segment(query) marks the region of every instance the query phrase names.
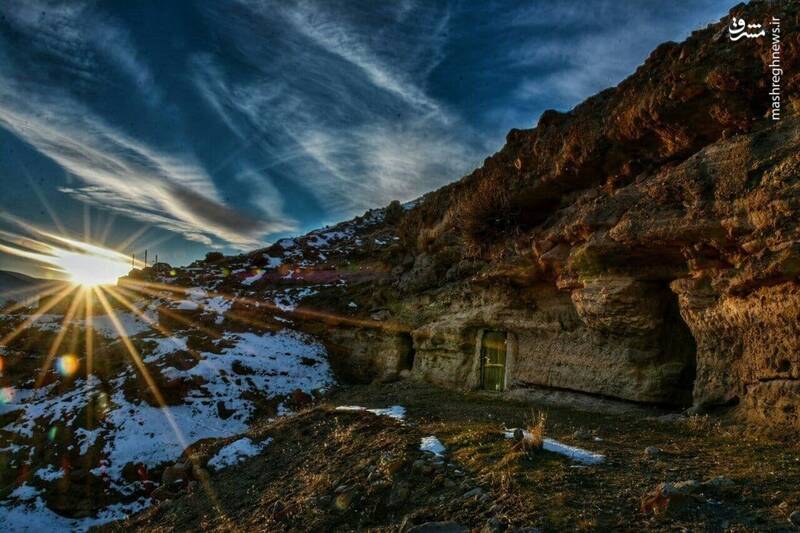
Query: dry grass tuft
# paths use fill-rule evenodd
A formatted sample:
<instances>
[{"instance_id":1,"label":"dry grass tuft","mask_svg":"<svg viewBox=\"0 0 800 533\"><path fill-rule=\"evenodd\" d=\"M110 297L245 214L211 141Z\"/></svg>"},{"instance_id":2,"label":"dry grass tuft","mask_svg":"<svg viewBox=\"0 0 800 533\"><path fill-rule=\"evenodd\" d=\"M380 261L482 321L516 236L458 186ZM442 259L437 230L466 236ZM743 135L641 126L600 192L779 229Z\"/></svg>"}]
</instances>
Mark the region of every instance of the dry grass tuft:
<instances>
[{"instance_id":1,"label":"dry grass tuft","mask_svg":"<svg viewBox=\"0 0 800 533\"><path fill-rule=\"evenodd\" d=\"M496 180L484 179L477 182L474 188L463 192L456 202L453 217L464 238L467 255L477 256L483 253L503 235L513 229L515 218L511 208L511 196L507 189Z\"/></svg>"},{"instance_id":2,"label":"dry grass tuft","mask_svg":"<svg viewBox=\"0 0 800 533\"><path fill-rule=\"evenodd\" d=\"M525 429L519 428L515 430L513 435L514 443L509 453L505 459L508 463L523 456L529 456L543 449L546 421L546 414L543 412L532 412L530 421Z\"/></svg>"},{"instance_id":3,"label":"dry grass tuft","mask_svg":"<svg viewBox=\"0 0 800 533\"><path fill-rule=\"evenodd\" d=\"M685 418L684 423L690 431L701 434L708 433L720 433L722 430L720 420L712 418L707 414L700 415L699 413Z\"/></svg>"},{"instance_id":4,"label":"dry grass tuft","mask_svg":"<svg viewBox=\"0 0 800 533\"><path fill-rule=\"evenodd\" d=\"M531 421L528 425L527 432L523 440L524 446L527 450L539 450L543 448L544 435L546 424L546 413L542 411L537 413L532 413L531 417Z\"/></svg>"}]
</instances>

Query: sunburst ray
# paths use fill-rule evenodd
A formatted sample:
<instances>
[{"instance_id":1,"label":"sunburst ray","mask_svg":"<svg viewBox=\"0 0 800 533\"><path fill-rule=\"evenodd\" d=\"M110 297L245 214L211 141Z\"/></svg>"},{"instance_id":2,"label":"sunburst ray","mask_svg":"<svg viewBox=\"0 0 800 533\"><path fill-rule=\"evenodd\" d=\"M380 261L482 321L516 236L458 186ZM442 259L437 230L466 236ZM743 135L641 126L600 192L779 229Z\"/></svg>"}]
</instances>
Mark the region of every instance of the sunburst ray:
<instances>
[{"instance_id":1,"label":"sunburst ray","mask_svg":"<svg viewBox=\"0 0 800 533\"><path fill-rule=\"evenodd\" d=\"M261 300L257 300L241 296L235 296L213 291L205 291L209 297L220 297L230 300L235 300L245 304L291 317L295 317L307 320L317 320L352 326L383 330L393 332L410 332L410 327L398 323L355 318L333 313L321 311L305 307L300 307L293 310L285 310L274 304ZM141 290L148 287L153 295L159 290L184 294L189 293L191 289L158 283L127 279L123 281L125 286ZM234 317L229 310L228 316Z\"/></svg>"},{"instance_id":2,"label":"sunburst ray","mask_svg":"<svg viewBox=\"0 0 800 533\"><path fill-rule=\"evenodd\" d=\"M0 291L0 298L9 298L21 294L26 294L31 293L32 288L28 287L17 287L19 288L4 290L6 291ZM63 282L59 281L48 281L41 284L40 287L44 290L47 286L56 288L63 286Z\"/></svg>"},{"instance_id":3,"label":"sunburst ray","mask_svg":"<svg viewBox=\"0 0 800 533\"><path fill-rule=\"evenodd\" d=\"M76 313L81 302L81 296L85 296L85 289L81 289L74 297L69 307L65 313L59 330L48 352L39 374L35 383L35 388L39 388L43 383L51 364L59 350L65 336Z\"/></svg>"},{"instance_id":4,"label":"sunburst ray","mask_svg":"<svg viewBox=\"0 0 800 533\"><path fill-rule=\"evenodd\" d=\"M3 314L10 314L22 309L29 307L42 299L43 297L50 296L57 292L66 288L63 284L59 283L59 284L32 295L23 300L3 309Z\"/></svg>"},{"instance_id":5,"label":"sunburst ray","mask_svg":"<svg viewBox=\"0 0 800 533\"><path fill-rule=\"evenodd\" d=\"M117 290L109 286L103 288L116 300L135 314L179 348L183 349L183 346L175 339L175 335L173 331L147 316L143 311L135 306L131 301ZM195 359L200 359L199 355L195 350L189 349L187 350Z\"/></svg>"},{"instance_id":6,"label":"sunburst ray","mask_svg":"<svg viewBox=\"0 0 800 533\"><path fill-rule=\"evenodd\" d=\"M0 340L0 346L6 346L26 329L27 329L43 315L57 305L72 292L76 290L77 286L68 286L59 293L52 297L47 303L42 306L32 315L24 321L13 330Z\"/></svg>"}]
</instances>

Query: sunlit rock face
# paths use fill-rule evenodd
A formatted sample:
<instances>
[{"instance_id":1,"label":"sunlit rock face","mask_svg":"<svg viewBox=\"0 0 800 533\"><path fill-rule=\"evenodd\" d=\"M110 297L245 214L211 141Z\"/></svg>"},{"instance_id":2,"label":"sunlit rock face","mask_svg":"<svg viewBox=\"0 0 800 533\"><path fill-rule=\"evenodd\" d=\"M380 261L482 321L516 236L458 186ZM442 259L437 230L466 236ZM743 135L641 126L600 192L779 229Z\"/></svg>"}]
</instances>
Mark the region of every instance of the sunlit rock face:
<instances>
[{"instance_id":1,"label":"sunlit rock face","mask_svg":"<svg viewBox=\"0 0 800 533\"><path fill-rule=\"evenodd\" d=\"M439 294L436 308L444 304L448 310L413 332L415 354L413 376L443 385L464 388L480 388L481 333L488 331L506 332L505 390L533 386L560 388L635 401L671 405L685 405L691 402L691 377L693 370L693 343L684 326L666 309L669 299L659 301L665 308L662 315L638 315L626 310L632 323L630 328L620 327L613 331L586 324L568 294L543 284L527 289L518 288L512 294L483 289L478 299L465 301L455 294ZM594 318L602 317L604 322L617 321L624 310L604 301L596 303ZM643 329L643 323L648 322L648 329Z\"/></svg>"},{"instance_id":2,"label":"sunlit rock face","mask_svg":"<svg viewBox=\"0 0 800 533\"><path fill-rule=\"evenodd\" d=\"M530 281L492 274L466 281L461 290L440 288L435 297L419 297L415 312L431 320L414 331L415 373L424 379L456 386L475 386L476 332L482 328L509 330L516 339L514 359L507 369L511 386L545 385L639 401L705 406L738 404L739 411L753 420L785 427L797 426L798 390L800 383L800 299L797 213L800 201L797 177L800 148L800 119L792 115L769 129L716 142L682 163L645 174L609 196L588 189L539 233L540 239L568 244L558 261L548 258L549 270L542 267L544 253L529 256ZM595 222L582 224L587 240L568 241L580 220ZM500 286L513 281L515 288L488 290L486 284ZM491 266L502 273L502 261ZM553 279L541 272L558 272Z\"/></svg>"}]
</instances>

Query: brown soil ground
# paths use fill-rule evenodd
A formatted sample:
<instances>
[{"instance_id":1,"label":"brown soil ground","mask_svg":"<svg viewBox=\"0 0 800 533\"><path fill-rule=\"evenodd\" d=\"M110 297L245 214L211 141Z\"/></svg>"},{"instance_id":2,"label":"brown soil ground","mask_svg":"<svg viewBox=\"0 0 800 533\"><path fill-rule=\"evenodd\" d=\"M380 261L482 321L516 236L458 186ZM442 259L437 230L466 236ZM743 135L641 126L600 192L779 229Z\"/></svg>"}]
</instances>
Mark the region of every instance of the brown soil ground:
<instances>
[{"instance_id":1,"label":"brown soil ground","mask_svg":"<svg viewBox=\"0 0 800 533\"><path fill-rule=\"evenodd\" d=\"M480 532L533 527L546 531L792 531L787 515L800 508L800 448L796 442L784 443L703 415L665 422L639 413L597 414L568 408L509 401L493 395L457 392L409 382L351 387L330 393L325 403L285 419L256 425L250 435L255 439L274 438L263 454L207 477L213 497L200 488L160 504L124 522L108 525L105 530L185 531L190 530L291 531L396 531L427 522L451 521ZM541 451L525 454L515 451L501 428L527 425L540 412L547 413L546 436L608 456L605 464L583 467L560 455ZM710 479L723 475L734 483L727 487L704 487L677 509L655 517L640 511L641 498L659 483ZM347 404L371 407L406 406L405 424L369 413L334 411L331 406ZM444 462L439 463L418 449L421 437L435 435L448 447ZM200 457L208 457L228 440L203 443L194 451ZM644 451L647 446L657 446L662 452L650 457ZM462 496L478 486L483 494L469 499Z\"/></svg>"}]
</instances>

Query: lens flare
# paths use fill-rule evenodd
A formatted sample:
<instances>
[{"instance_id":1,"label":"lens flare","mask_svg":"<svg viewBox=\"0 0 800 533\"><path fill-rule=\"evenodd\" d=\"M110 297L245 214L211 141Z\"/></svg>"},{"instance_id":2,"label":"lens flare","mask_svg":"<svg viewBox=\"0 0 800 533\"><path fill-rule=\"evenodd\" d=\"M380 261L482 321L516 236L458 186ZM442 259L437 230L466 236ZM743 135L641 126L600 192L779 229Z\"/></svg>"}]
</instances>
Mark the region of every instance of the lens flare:
<instances>
[{"instance_id":1,"label":"lens flare","mask_svg":"<svg viewBox=\"0 0 800 533\"><path fill-rule=\"evenodd\" d=\"M0 390L0 405L8 404L12 402L14 398L15 394L15 389L11 387L5 387Z\"/></svg>"},{"instance_id":2,"label":"lens flare","mask_svg":"<svg viewBox=\"0 0 800 533\"><path fill-rule=\"evenodd\" d=\"M79 367L79 360L76 356L71 354L67 354L58 358L56 365L56 369L61 375L65 377L69 377L75 374Z\"/></svg>"}]
</instances>

